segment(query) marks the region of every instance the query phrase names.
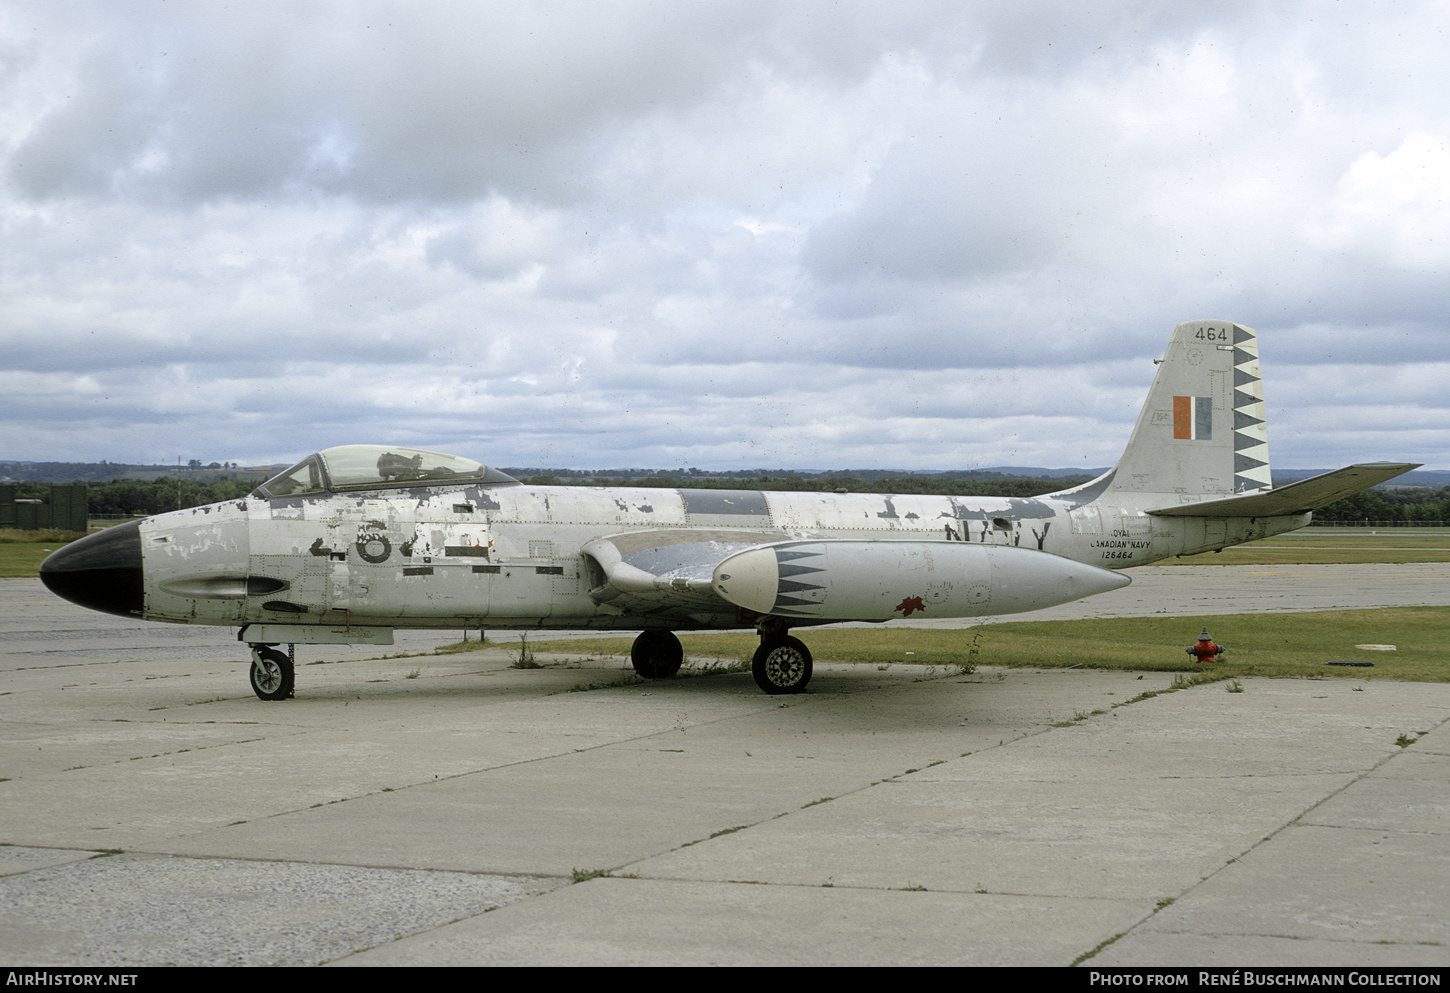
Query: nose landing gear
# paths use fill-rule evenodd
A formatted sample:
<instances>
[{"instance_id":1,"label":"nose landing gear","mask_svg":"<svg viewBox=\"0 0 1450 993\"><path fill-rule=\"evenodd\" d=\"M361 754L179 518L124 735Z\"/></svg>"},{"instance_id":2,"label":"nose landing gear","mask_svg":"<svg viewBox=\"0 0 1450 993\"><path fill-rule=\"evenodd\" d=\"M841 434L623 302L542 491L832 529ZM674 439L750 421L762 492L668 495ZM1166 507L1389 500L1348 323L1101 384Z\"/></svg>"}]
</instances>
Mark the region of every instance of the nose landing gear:
<instances>
[{"instance_id":1,"label":"nose landing gear","mask_svg":"<svg viewBox=\"0 0 1450 993\"><path fill-rule=\"evenodd\" d=\"M250 668L250 682L255 693L262 701L275 701L289 698L294 695L294 663L289 654L284 654L272 646L252 644L252 664Z\"/></svg>"}]
</instances>

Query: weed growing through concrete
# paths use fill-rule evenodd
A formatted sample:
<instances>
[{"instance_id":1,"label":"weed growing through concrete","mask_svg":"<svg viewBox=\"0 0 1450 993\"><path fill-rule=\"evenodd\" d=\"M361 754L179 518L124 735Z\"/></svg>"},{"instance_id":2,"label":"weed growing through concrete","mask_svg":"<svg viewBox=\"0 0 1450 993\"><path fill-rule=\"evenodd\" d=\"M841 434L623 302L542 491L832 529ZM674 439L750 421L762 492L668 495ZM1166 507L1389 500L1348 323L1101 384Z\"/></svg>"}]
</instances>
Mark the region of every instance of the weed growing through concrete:
<instances>
[{"instance_id":1,"label":"weed growing through concrete","mask_svg":"<svg viewBox=\"0 0 1450 993\"><path fill-rule=\"evenodd\" d=\"M511 663L511 667L519 669L533 669L542 668L541 664L537 661L533 652L527 645L527 634L520 634L520 646L516 659Z\"/></svg>"},{"instance_id":2,"label":"weed growing through concrete","mask_svg":"<svg viewBox=\"0 0 1450 993\"><path fill-rule=\"evenodd\" d=\"M1084 953L1070 963L1070 967L1075 967L1083 962L1088 960L1124 936L1128 932L1120 932L1101 942L1092 949Z\"/></svg>"},{"instance_id":3,"label":"weed growing through concrete","mask_svg":"<svg viewBox=\"0 0 1450 993\"><path fill-rule=\"evenodd\" d=\"M712 659L698 663L692 660L687 656L682 665L682 669L688 669L692 675L711 676L750 671L752 663L747 659L737 659L730 661Z\"/></svg>"},{"instance_id":4,"label":"weed growing through concrete","mask_svg":"<svg viewBox=\"0 0 1450 993\"><path fill-rule=\"evenodd\" d=\"M1231 679L1225 687L1227 693L1242 693L1244 690L1241 682L1237 679Z\"/></svg>"},{"instance_id":5,"label":"weed growing through concrete","mask_svg":"<svg viewBox=\"0 0 1450 993\"><path fill-rule=\"evenodd\" d=\"M959 667L961 674L965 675L975 672L980 656L980 643L983 631L983 627L979 625L974 630L973 637L968 649L967 661Z\"/></svg>"},{"instance_id":6,"label":"weed growing through concrete","mask_svg":"<svg viewBox=\"0 0 1450 993\"><path fill-rule=\"evenodd\" d=\"M572 693L585 692L602 689L611 689L636 684L643 681L631 671L626 677L617 679L607 679L603 681L591 683L577 683L562 692ZM545 695L555 695L551 693Z\"/></svg>"}]
</instances>

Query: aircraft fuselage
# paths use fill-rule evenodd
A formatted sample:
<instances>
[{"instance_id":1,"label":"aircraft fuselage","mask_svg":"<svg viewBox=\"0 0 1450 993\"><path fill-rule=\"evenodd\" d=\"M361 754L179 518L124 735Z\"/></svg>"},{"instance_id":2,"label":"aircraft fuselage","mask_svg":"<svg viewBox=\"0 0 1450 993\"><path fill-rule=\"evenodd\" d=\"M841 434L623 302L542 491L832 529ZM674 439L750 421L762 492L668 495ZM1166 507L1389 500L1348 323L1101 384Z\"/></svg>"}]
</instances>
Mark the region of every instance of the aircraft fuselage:
<instances>
[{"instance_id":1,"label":"aircraft fuselage","mask_svg":"<svg viewBox=\"0 0 1450 993\"><path fill-rule=\"evenodd\" d=\"M1247 519L1165 518L1143 512L1173 499L1151 494L1140 505L1109 505L1069 497L999 498L716 490L441 484L377 493L246 499L154 516L138 525L147 589L141 615L152 620L217 624L342 624L357 627L521 628L538 627L640 628L642 619L590 594L601 582L583 548L600 535L659 529L705 529L751 536L753 542L822 539L959 542L1030 549L1113 570L1225 546L1301 527L1309 514ZM646 623L659 626L729 628L754 624L728 603L714 610L680 608L661 610Z\"/></svg>"}]
</instances>

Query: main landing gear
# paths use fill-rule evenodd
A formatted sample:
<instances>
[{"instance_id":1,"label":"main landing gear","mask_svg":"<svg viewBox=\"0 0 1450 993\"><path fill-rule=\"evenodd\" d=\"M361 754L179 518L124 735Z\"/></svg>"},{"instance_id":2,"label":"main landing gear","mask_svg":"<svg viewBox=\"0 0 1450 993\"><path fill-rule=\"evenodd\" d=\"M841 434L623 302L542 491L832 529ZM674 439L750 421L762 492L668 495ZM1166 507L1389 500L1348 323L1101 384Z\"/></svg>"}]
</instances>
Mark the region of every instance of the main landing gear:
<instances>
[{"instance_id":1,"label":"main landing gear","mask_svg":"<svg viewBox=\"0 0 1450 993\"><path fill-rule=\"evenodd\" d=\"M812 676L813 660L808 648L799 640L788 635L786 626L779 618L765 617L758 624L761 643L753 656L752 672L757 685L768 694L777 695L803 693Z\"/></svg>"},{"instance_id":2,"label":"main landing gear","mask_svg":"<svg viewBox=\"0 0 1450 993\"><path fill-rule=\"evenodd\" d=\"M663 679L672 677L677 674L683 663L683 648L678 638L668 630L650 629L642 632L633 642L631 650L631 662L637 674L646 679Z\"/></svg>"},{"instance_id":3,"label":"main landing gear","mask_svg":"<svg viewBox=\"0 0 1450 993\"><path fill-rule=\"evenodd\" d=\"M275 701L289 698L294 695L294 663L289 654L284 654L274 646L252 644L252 664L250 668L250 682L255 693L262 701Z\"/></svg>"},{"instance_id":4,"label":"main landing gear","mask_svg":"<svg viewBox=\"0 0 1450 993\"><path fill-rule=\"evenodd\" d=\"M766 693L774 695L802 693L811 679L813 668L812 656L803 642L788 635L786 626L776 618L766 618L760 625L761 644L753 656L752 672L757 685ZM631 662L637 674L646 679L666 679L677 674L683 662L683 650L678 638L670 631L654 629L642 632L633 643L631 650Z\"/></svg>"}]
</instances>

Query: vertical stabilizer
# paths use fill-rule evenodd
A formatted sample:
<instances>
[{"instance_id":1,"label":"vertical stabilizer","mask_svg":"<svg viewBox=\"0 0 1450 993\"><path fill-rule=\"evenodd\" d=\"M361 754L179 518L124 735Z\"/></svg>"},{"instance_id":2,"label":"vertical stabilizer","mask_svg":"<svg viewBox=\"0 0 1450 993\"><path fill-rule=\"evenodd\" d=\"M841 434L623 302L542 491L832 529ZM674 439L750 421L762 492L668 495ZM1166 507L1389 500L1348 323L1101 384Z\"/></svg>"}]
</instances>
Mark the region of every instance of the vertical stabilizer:
<instances>
[{"instance_id":1,"label":"vertical stabilizer","mask_svg":"<svg viewBox=\"0 0 1450 993\"><path fill-rule=\"evenodd\" d=\"M1110 478L1106 491L1225 496L1271 487L1264 404L1255 330L1230 322L1201 320L1177 325L1126 449Z\"/></svg>"}]
</instances>

